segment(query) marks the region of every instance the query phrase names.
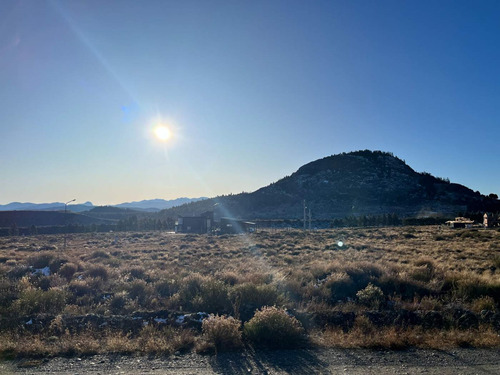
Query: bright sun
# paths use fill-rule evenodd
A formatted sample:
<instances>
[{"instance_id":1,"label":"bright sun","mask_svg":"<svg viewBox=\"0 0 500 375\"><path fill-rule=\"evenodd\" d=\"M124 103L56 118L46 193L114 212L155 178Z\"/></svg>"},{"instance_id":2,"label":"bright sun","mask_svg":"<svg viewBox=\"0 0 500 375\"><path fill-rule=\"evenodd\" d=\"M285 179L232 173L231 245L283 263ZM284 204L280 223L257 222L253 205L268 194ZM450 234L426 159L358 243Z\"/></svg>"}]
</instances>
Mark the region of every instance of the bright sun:
<instances>
[{"instance_id":1,"label":"bright sun","mask_svg":"<svg viewBox=\"0 0 500 375\"><path fill-rule=\"evenodd\" d=\"M169 128L163 125L159 125L154 129L154 133L157 139L163 142L168 141L171 137L172 136L171 132Z\"/></svg>"}]
</instances>

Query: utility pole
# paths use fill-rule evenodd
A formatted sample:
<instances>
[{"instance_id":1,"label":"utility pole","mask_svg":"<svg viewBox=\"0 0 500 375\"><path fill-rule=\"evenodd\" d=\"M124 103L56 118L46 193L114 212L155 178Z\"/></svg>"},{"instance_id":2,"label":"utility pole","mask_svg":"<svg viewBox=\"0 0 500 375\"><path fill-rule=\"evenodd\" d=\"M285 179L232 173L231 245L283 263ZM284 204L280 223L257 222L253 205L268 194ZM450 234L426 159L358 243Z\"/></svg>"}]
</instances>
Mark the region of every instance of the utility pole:
<instances>
[{"instance_id":1,"label":"utility pole","mask_svg":"<svg viewBox=\"0 0 500 375\"><path fill-rule=\"evenodd\" d=\"M311 231L311 210L309 207L309 213L308 211L309 215L309 231Z\"/></svg>"},{"instance_id":2,"label":"utility pole","mask_svg":"<svg viewBox=\"0 0 500 375\"><path fill-rule=\"evenodd\" d=\"M303 204L303 229L305 232L306 228L306 202L304 199Z\"/></svg>"}]
</instances>

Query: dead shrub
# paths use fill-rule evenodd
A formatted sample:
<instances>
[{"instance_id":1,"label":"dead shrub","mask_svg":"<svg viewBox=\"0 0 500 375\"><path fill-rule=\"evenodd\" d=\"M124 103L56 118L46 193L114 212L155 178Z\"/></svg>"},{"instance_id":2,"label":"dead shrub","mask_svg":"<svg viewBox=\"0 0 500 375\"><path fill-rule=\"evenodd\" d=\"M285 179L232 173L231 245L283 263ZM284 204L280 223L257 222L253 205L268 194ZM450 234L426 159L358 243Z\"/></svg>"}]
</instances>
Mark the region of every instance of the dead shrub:
<instances>
[{"instance_id":1,"label":"dead shrub","mask_svg":"<svg viewBox=\"0 0 500 375\"><path fill-rule=\"evenodd\" d=\"M240 328L242 322L232 317L221 316L217 315L212 315L203 321L202 326L203 337L215 347L216 351L224 351L233 350L241 347L242 345L241 335L242 335Z\"/></svg>"}]
</instances>

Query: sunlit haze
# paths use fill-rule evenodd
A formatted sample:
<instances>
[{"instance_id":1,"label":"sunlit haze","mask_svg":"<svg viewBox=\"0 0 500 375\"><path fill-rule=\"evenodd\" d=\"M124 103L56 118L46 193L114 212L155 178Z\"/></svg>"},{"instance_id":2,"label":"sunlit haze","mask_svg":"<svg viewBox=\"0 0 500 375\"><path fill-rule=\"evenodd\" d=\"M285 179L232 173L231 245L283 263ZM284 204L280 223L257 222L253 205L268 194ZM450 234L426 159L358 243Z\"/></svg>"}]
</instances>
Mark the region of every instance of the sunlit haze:
<instances>
[{"instance_id":1,"label":"sunlit haze","mask_svg":"<svg viewBox=\"0 0 500 375\"><path fill-rule=\"evenodd\" d=\"M425 171L482 192L500 194L500 181L495 162L499 158L500 78L499 69L500 1L277 1L144 1L4 0L0 2L0 149L1 171L0 204L12 202L65 202L71 199L97 204L113 204L143 199L211 196L255 190L290 174L307 162L338 153L365 149L390 151L420 172Z\"/></svg>"}]
</instances>

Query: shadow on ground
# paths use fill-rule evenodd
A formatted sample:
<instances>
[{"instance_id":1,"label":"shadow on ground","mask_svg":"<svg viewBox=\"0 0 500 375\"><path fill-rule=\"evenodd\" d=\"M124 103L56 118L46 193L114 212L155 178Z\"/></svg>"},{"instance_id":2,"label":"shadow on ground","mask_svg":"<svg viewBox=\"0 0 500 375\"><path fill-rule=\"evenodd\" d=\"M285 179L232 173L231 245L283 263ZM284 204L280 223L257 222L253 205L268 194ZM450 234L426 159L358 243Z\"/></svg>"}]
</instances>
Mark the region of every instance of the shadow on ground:
<instances>
[{"instance_id":1,"label":"shadow on ground","mask_svg":"<svg viewBox=\"0 0 500 375\"><path fill-rule=\"evenodd\" d=\"M209 362L215 372L221 374L265 374L269 372L281 372L297 374L309 374L327 371L328 364L319 358L314 351L306 350L274 350L270 351L258 350L248 350L243 353L239 352L230 353L222 353L213 357Z\"/></svg>"}]
</instances>

